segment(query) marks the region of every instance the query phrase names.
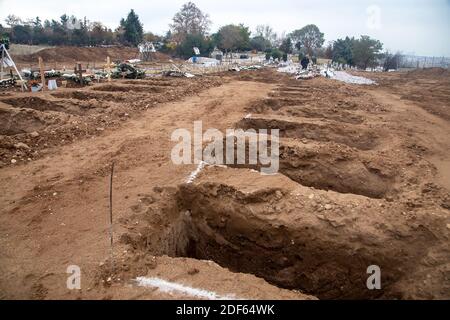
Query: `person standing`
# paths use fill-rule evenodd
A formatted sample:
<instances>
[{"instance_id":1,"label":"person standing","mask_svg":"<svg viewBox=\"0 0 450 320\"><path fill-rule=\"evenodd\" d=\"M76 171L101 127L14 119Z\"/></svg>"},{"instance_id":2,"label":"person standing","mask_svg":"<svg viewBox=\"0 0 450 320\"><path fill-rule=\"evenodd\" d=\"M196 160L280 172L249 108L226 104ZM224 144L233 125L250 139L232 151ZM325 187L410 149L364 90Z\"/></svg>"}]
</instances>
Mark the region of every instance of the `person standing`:
<instances>
[{"instance_id":1,"label":"person standing","mask_svg":"<svg viewBox=\"0 0 450 320\"><path fill-rule=\"evenodd\" d=\"M306 70L310 62L309 58L310 57L306 56L301 60L302 69L305 70Z\"/></svg>"}]
</instances>

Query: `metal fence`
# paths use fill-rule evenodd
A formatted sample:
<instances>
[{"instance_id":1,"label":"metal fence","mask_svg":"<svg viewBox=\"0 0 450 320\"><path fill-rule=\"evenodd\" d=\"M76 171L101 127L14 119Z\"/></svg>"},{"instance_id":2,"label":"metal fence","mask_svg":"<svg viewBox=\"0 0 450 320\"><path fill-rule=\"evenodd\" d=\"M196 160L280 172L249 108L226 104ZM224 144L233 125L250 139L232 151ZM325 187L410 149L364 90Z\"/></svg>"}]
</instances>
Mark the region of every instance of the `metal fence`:
<instances>
[{"instance_id":1,"label":"metal fence","mask_svg":"<svg viewBox=\"0 0 450 320\"><path fill-rule=\"evenodd\" d=\"M400 61L399 66L401 68L430 68L437 67L449 69L450 67L450 58L444 57L433 57L419 56L407 55L403 55Z\"/></svg>"}]
</instances>

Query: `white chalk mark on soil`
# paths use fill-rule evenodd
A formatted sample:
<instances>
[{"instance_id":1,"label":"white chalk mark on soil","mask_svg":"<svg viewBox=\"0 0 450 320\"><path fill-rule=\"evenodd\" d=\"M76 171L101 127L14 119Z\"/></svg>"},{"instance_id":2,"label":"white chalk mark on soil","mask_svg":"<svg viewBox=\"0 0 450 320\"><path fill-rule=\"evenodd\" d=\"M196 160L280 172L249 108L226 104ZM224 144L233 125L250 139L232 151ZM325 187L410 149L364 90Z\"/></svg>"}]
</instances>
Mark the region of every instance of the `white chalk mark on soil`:
<instances>
[{"instance_id":1,"label":"white chalk mark on soil","mask_svg":"<svg viewBox=\"0 0 450 320\"><path fill-rule=\"evenodd\" d=\"M202 289L189 287L178 283L172 282L167 281L159 278L154 277L150 278L144 277L137 277L136 280L138 286L149 287L157 287L160 291L170 293L178 293L186 295L193 297L211 300L233 300L237 298L233 295L220 295L214 292Z\"/></svg>"},{"instance_id":2,"label":"white chalk mark on soil","mask_svg":"<svg viewBox=\"0 0 450 320\"><path fill-rule=\"evenodd\" d=\"M198 164L198 165L196 169L192 172L190 174L186 181L188 184L192 183L198 175L203 169L207 163L208 162L202 161Z\"/></svg>"}]
</instances>

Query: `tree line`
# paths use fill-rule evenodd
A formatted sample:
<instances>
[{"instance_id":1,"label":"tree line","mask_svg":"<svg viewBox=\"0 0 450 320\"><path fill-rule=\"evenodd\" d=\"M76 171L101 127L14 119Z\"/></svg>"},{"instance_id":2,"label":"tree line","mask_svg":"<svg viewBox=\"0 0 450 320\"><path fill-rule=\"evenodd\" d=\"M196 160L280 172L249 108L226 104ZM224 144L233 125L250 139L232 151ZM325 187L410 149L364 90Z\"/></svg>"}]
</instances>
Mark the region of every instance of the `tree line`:
<instances>
[{"instance_id":1,"label":"tree line","mask_svg":"<svg viewBox=\"0 0 450 320\"><path fill-rule=\"evenodd\" d=\"M174 16L168 32L162 37L149 32L145 33L138 15L132 9L126 17L121 19L118 26L115 30L106 27L100 22L91 22L85 18L81 19L74 16L62 15L59 21L53 20L46 20L42 22L39 17L25 21L13 15L7 17L5 27L0 24L0 35L9 37L12 43L57 45L92 46L117 44L131 46L136 46L143 41L152 41L158 44L158 49L170 55L187 58L193 55L193 47L199 47L202 56L208 56L216 47L227 54L235 52L257 51L266 53L266 58L286 60L290 54L298 54L300 59L307 55L314 61L317 57L331 59L335 62L363 68L373 67L383 58L391 64L395 64L396 55L382 52L383 46L381 42L364 35L359 38L349 37L333 41L324 46L324 35L316 25L311 24L295 30L287 34L278 34L268 25L260 25L256 27L256 32L252 33L249 28L243 24L231 24L223 26L214 33L210 33L211 21L207 13L203 13L193 2L187 2Z\"/></svg>"},{"instance_id":2,"label":"tree line","mask_svg":"<svg viewBox=\"0 0 450 320\"><path fill-rule=\"evenodd\" d=\"M203 13L194 3L190 2L183 6L175 16L170 30L164 38L163 51L183 57L189 57L193 54L192 47L198 47L203 54L207 55L216 47L225 52L243 52L252 50L266 53L266 58L287 60L289 54L297 53L300 59L307 55L314 61L317 57L330 59L335 62L361 68L374 67L384 58L386 68L392 67L400 54L393 55L387 52L382 52L383 46L380 41L363 35L359 38L349 37L331 42L324 46L325 39L324 35L316 25L310 24L286 34L279 35L268 25L258 25L253 36L248 27L242 24L232 24L221 27L217 32L212 34L208 33L211 22L208 15Z\"/></svg>"},{"instance_id":3,"label":"tree line","mask_svg":"<svg viewBox=\"0 0 450 320\"><path fill-rule=\"evenodd\" d=\"M114 31L106 27L100 22L91 22L85 17L81 19L74 16L70 16L63 14L58 21L53 19L43 21L38 17L25 21L18 17L10 14L5 20L6 26L0 25L0 36L9 38L12 43L35 45L58 45L81 46L93 46L118 44L135 46L142 41L146 37L153 35L143 33L143 26L134 10L131 10L126 18L121 19L119 25Z\"/></svg>"}]
</instances>

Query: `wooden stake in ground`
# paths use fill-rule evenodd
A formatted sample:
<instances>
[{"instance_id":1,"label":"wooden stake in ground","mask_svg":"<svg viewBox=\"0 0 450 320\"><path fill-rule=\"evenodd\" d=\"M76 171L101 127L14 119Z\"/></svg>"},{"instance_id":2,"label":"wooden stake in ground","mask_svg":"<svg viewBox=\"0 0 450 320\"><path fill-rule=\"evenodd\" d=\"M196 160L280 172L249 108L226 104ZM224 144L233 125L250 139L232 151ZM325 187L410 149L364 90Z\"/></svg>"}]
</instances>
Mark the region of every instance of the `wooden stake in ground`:
<instances>
[{"instance_id":1,"label":"wooden stake in ground","mask_svg":"<svg viewBox=\"0 0 450 320\"><path fill-rule=\"evenodd\" d=\"M110 243L110 247L111 263L112 269L114 268L113 251L113 211L112 207L113 199L112 201L113 191L113 183L114 167L114 163L113 161L111 168L110 184L109 197L109 206L110 210L109 215L109 222L110 224L109 229Z\"/></svg>"},{"instance_id":2,"label":"wooden stake in ground","mask_svg":"<svg viewBox=\"0 0 450 320\"><path fill-rule=\"evenodd\" d=\"M3 47L0 47L1 51L1 65L0 76L0 80L4 79L3 78L3 72L4 56L4 52Z\"/></svg>"},{"instance_id":3,"label":"wooden stake in ground","mask_svg":"<svg viewBox=\"0 0 450 320\"><path fill-rule=\"evenodd\" d=\"M111 80L111 65L110 58L111 57L107 56L107 78L109 83Z\"/></svg>"},{"instance_id":4,"label":"wooden stake in ground","mask_svg":"<svg viewBox=\"0 0 450 320\"><path fill-rule=\"evenodd\" d=\"M79 78L80 84L83 85L83 72L87 71L85 70L83 70L81 66L81 63L78 62L74 69L74 73L77 74L78 74Z\"/></svg>"},{"instance_id":5,"label":"wooden stake in ground","mask_svg":"<svg viewBox=\"0 0 450 320\"><path fill-rule=\"evenodd\" d=\"M43 61L44 60L40 57L38 57L39 69L41 81L42 89L43 92L45 89L45 76L44 72L45 72Z\"/></svg>"}]
</instances>

